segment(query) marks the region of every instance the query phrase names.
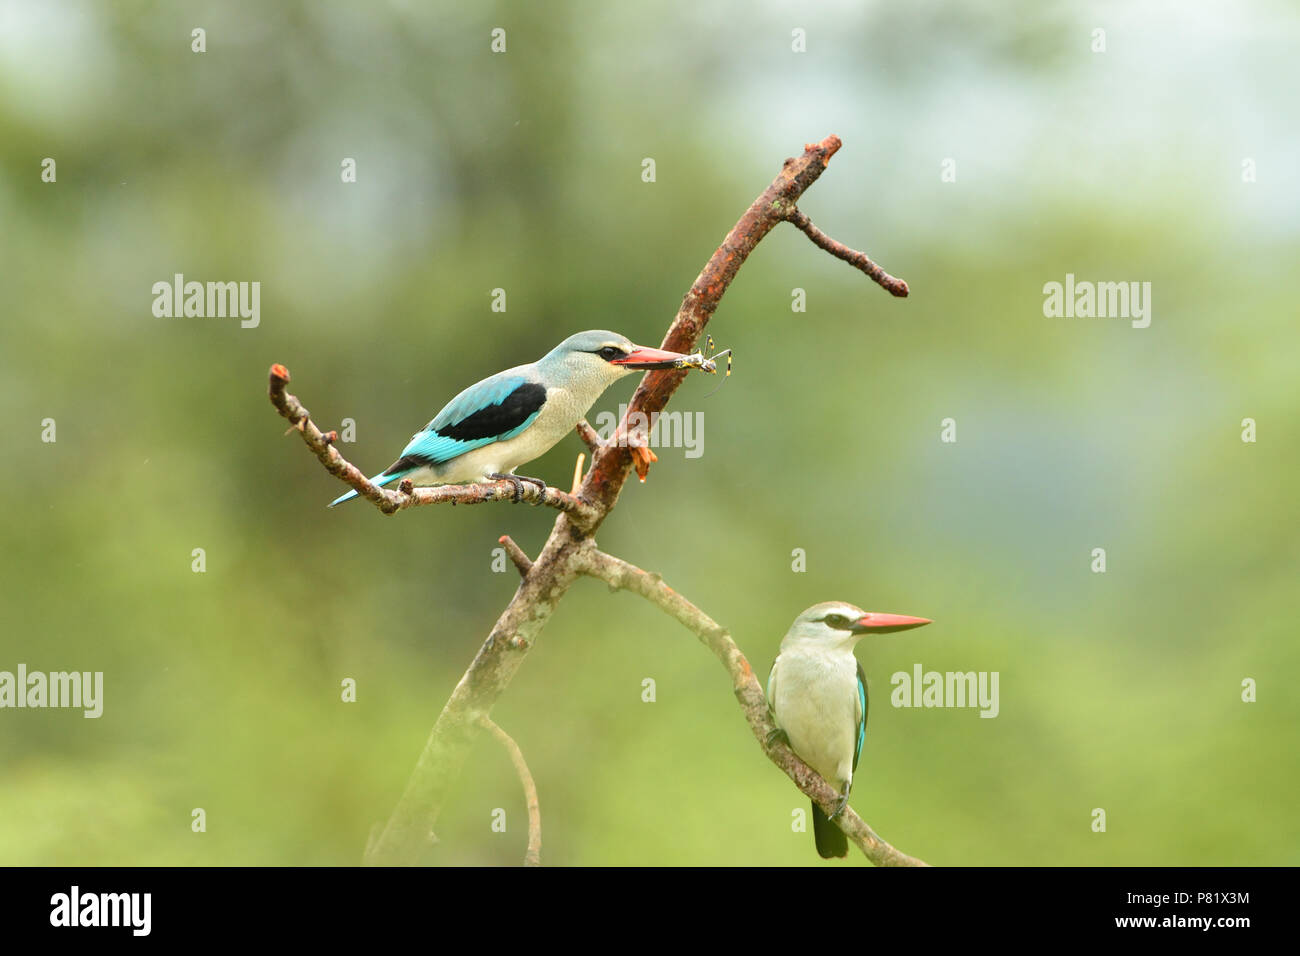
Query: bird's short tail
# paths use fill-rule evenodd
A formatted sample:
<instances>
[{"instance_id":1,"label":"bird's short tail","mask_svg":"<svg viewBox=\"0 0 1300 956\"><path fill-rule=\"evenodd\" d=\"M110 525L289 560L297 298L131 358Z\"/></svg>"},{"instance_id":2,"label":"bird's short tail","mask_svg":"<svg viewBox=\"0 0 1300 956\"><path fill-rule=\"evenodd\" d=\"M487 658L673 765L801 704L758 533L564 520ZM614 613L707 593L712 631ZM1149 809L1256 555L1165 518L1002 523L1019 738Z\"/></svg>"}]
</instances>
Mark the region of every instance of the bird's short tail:
<instances>
[{"instance_id":1,"label":"bird's short tail","mask_svg":"<svg viewBox=\"0 0 1300 956\"><path fill-rule=\"evenodd\" d=\"M844 833L814 802L812 806L813 826L817 851L821 857L825 859L846 857L848 852L848 840Z\"/></svg>"},{"instance_id":2,"label":"bird's short tail","mask_svg":"<svg viewBox=\"0 0 1300 956\"><path fill-rule=\"evenodd\" d=\"M370 479L371 483L381 487L386 486L410 474L411 468L390 474L382 473ZM331 508L352 499L358 497L358 491L351 490L333 501L327 506Z\"/></svg>"}]
</instances>

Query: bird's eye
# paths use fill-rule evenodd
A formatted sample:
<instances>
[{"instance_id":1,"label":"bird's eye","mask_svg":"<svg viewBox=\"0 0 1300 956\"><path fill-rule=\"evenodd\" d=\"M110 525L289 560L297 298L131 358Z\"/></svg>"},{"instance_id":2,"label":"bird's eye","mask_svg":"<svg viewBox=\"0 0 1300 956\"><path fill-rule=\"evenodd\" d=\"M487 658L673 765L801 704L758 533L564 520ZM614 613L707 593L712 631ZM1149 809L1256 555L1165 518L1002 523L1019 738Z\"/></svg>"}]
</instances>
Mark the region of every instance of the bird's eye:
<instances>
[{"instance_id":1,"label":"bird's eye","mask_svg":"<svg viewBox=\"0 0 1300 956\"><path fill-rule=\"evenodd\" d=\"M609 361L621 357L625 354L622 349L612 346L606 346L598 350L597 354L604 360Z\"/></svg>"},{"instance_id":2,"label":"bird's eye","mask_svg":"<svg viewBox=\"0 0 1300 956\"><path fill-rule=\"evenodd\" d=\"M829 626L836 628L844 628L849 624L849 620L844 616L837 614L829 614L824 620Z\"/></svg>"}]
</instances>

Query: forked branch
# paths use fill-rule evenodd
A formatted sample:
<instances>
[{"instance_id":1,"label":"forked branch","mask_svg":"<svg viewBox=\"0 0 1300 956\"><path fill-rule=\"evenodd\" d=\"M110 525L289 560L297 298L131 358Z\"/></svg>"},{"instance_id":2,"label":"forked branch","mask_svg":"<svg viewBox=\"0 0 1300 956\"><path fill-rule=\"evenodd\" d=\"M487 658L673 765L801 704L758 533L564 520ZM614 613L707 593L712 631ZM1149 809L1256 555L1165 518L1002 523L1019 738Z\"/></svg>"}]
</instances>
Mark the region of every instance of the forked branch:
<instances>
[{"instance_id":1,"label":"forked branch","mask_svg":"<svg viewBox=\"0 0 1300 956\"><path fill-rule=\"evenodd\" d=\"M650 421L662 411L688 371L684 369L649 371L640 383L612 440L604 441L584 422L576 429L592 454L592 463L575 494L525 487L521 498L559 511L550 538L532 562L509 538L501 540L522 576L519 587L444 706L397 806L365 850L367 864L416 863L434 838L433 832L448 792L479 732L490 727L489 714L575 577L582 574L643 595L695 631L727 668L747 719L768 756L825 809L831 809L837 795L783 744L768 745L764 736L771 727L762 690L743 655L723 629L653 575L597 551L592 536L613 508L634 465L642 480L655 456L630 423ZM796 202L819 177L842 144L833 134L786 162L774 181L759 195L716 250L687 293L661 345L662 349L690 353L744 261L766 234L781 222L791 222L824 250L855 266L897 297L907 295L907 283L888 275L867 257L827 237L797 209ZM504 481L415 489L406 481L395 491L376 487L333 446L333 433L321 434L295 396L286 391L290 373L278 364L270 372L270 399L324 466L387 515L420 504L518 500L516 488ZM885 865L921 865L884 842L850 810L839 817L840 826L873 861Z\"/></svg>"}]
</instances>

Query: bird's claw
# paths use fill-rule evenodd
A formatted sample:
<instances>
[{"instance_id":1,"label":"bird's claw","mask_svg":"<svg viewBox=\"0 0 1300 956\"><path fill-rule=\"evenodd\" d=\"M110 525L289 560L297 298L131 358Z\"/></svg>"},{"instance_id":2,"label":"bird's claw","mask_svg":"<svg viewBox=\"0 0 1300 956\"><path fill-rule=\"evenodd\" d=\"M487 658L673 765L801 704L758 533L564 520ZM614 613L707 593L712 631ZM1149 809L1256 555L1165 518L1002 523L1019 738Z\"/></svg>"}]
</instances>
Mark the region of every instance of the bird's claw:
<instances>
[{"instance_id":1,"label":"bird's claw","mask_svg":"<svg viewBox=\"0 0 1300 956\"><path fill-rule=\"evenodd\" d=\"M539 495L537 499L531 503L535 506L540 505L548 486L545 481L540 479L526 476L518 476L520 481L535 484L539 490Z\"/></svg>"},{"instance_id":2,"label":"bird's claw","mask_svg":"<svg viewBox=\"0 0 1300 956\"><path fill-rule=\"evenodd\" d=\"M787 732L780 727L776 727L766 735L766 741L769 748L779 741L789 747L789 741Z\"/></svg>"},{"instance_id":3,"label":"bird's claw","mask_svg":"<svg viewBox=\"0 0 1300 956\"><path fill-rule=\"evenodd\" d=\"M546 483L540 479L519 475L494 473L485 477L494 480L504 480L510 482L514 488L512 502L518 503L523 497L523 483L526 482L537 485L543 495L547 487ZM538 500L533 504L540 504L540 494Z\"/></svg>"},{"instance_id":4,"label":"bird's claw","mask_svg":"<svg viewBox=\"0 0 1300 956\"><path fill-rule=\"evenodd\" d=\"M537 485L537 491L545 495L547 486L545 482L540 479L531 479L526 475L519 475L519 480L524 481L531 485ZM542 503L538 501L537 503Z\"/></svg>"},{"instance_id":5,"label":"bird's claw","mask_svg":"<svg viewBox=\"0 0 1300 956\"><path fill-rule=\"evenodd\" d=\"M849 792L847 786L833 811L827 818L834 821L844 810L847 806L849 798Z\"/></svg>"},{"instance_id":6,"label":"bird's claw","mask_svg":"<svg viewBox=\"0 0 1300 956\"><path fill-rule=\"evenodd\" d=\"M485 476L492 480L502 480L510 482L513 487L513 493L512 500L516 503L522 499L523 484L520 478L516 476L507 474L494 473Z\"/></svg>"}]
</instances>

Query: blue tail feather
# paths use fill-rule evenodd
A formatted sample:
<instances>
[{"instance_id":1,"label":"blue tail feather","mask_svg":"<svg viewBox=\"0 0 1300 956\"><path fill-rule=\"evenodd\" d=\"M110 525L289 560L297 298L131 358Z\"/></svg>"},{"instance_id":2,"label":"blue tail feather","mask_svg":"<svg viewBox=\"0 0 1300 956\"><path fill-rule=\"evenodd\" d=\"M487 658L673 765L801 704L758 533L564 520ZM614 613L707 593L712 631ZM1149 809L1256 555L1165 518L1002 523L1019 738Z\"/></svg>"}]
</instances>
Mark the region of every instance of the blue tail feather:
<instances>
[{"instance_id":1,"label":"blue tail feather","mask_svg":"<svg viewBox=\"0 0 1300 956\"><path fill-rule=\"evenodd\" d=\"M380 487L384 487L410 474L415 469L406 469L390 474L381 473L370 479L371 483ZM336 499L327 506L331 508L358 496L358 492L353 489Z\"/></svg>"}]
</instances>

